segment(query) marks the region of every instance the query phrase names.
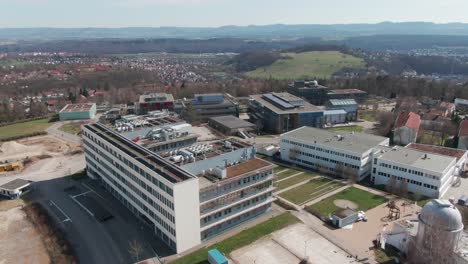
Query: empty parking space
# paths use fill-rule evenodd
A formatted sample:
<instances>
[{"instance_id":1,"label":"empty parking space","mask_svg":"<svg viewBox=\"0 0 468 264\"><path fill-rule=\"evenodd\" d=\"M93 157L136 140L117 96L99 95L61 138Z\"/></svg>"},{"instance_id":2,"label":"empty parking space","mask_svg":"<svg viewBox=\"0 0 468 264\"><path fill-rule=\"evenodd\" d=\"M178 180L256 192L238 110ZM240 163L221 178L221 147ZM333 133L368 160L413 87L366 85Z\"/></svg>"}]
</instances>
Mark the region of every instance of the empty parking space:
<instances>
[{"instance_id":1,"label":"empty parking space","mask_svg":"<svg viewBox=\"0 0 468 264\"><path fill-rule=\"evenodd\" d=\"M84 192L86 193L76 195L71 198L77 203L88 213L93 216L96 220L101 221L99 222L105 221L113 217L111 213L98 202L98 197L93 193L89 191Z\"/></svg>"},{"instance_id":2,"label":"empty parking space","mask_svg":"<svg viewBox=\"0 0 468 264\"><path fill-rule=\"evenodd\" d=\"M60 222L63 222L72 221L70 217L63 211L63 209L58 206L54 201L50 200L48 206L49 204L50 211L57 217Z\"/></svg>"}]
</instances>

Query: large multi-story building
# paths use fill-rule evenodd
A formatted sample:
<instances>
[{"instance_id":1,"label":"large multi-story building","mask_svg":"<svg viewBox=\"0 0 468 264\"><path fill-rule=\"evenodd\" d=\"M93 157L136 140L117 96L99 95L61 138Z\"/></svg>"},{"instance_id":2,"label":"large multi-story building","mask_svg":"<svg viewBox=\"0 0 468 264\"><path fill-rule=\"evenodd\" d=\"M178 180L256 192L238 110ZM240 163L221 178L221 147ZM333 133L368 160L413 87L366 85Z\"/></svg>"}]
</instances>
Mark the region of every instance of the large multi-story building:
<instances>
[{"instance_id":1,"label":"large multi-story building","mask_svg":"<svg viewBox=\"0 0 468 264\"><path fill-rule=\"evenodd\" d=\"M304 126L322 127L324 123L324 111L300 98L288 93L269 93L267 94L251 95L250 108L250 118L254 124L256 124L259 129L272 133L282 133Z\"/></svg>"},{"instance_id":2,"label":"large multi-story building","mask_svg":"<svg viewBox=\"0 0 468 264\"><path fill-rule=\"evenodd\" d=\"M329 100L332 99L353 99L357 101L358 103L362 103L366 101L368 96L368 93L364 91L356 89L334 89L336 90L331 90L327 92L327 96Z\"/></svg>"},{"instance_id":3,"label":"large multi-story building","mask_svg":"<svg viewBox=\"0 0 468 264\"><path fill-rule=\"evenodd\" d=\"M162 93L149 93L151 94L146 94L140 95L139 100L136 105L138 114L145 114L152 111L167 109L168 110L173 110L174 108L174 98L172 94Z\"/></svg>"},{"instance_id":4,"label":"large multi-story building","mask_svg":"<svg viewBox=\"0 0 468 264\"><path fill-rule=\"evenodd\" d=\"M323 105L328 99L328 95L327 95L330 90L329 88L321 85L319 85L317 81L311 81L297 80L292 83L288 85L287 91L292 94L302 98L304 98L314 105Z\"/></svg>"},{"instance_id":5,"label":"large multi-story building","mask_svg":"<svg viewBox=\"0 0 468 264\"><path fill-rule=\"evenodd\" d=\"M231 140L214 142L207 144L195 144L157 153L149 149L152 140L158 141L163 133L150 133L148 137L129 139L135 136L123 133L132 131L119 131L99 123L85 125L82 132L88 176L101 181L107 190L111 193L135 214L154 228L155 234L178 253L200 244L202 240L210 238L228 229L265 212L271 209L273 185L273 164L255 157L255 148L250 145Z\"/></svg>"},{"instance_id":6,"label":"large multi-story building","mask_svg":"<svg viewBox=\"0 0 468 264\"><path fill-rule=\"evenodd\" d=\"M191 100L191 104L193 108L196 112L198 118L202 121L207 121L209 118L219 116L232 115L238 117L239 115L239 107L237 103L232 99L220 93L208 93L206 94L195 94L193 99Z\"/></svg>"},{"instance_id":7,"label":"large multi-story building","mask_svg":"<svg viewBox=\"0 0 468 264\"><path fill-rule=\"evenodd\" d=\"M406 147L381 148L382 153L374 158L372 172L371 182L377 185L388 185L392 176L394 179L395 188L401 185L402 180L407 182L407 191L430 197L438 198L444 195L451 186L464 170L466 158L466 151L455 149L440 147L418 144L411 144Z\"/></svg>"},{"instance_id":8,"label":"large multi-story building","mask_svg":"<svg viewBox=\"0 0 468 264\"><path fill-rule=\"evenodd\" d=\"M343 133L333 132L328 130L309 127L302 127L295 130L285 133L280 136L280 151L282 160L297 164L301 166L317 170L324 169L332 173L354 175L356 180L361 180L370 175L371 169L371 162L375 154L379 152L380 147L389 145L389 139L384 137L360 133Z\"/></svg>"}]
</instances>

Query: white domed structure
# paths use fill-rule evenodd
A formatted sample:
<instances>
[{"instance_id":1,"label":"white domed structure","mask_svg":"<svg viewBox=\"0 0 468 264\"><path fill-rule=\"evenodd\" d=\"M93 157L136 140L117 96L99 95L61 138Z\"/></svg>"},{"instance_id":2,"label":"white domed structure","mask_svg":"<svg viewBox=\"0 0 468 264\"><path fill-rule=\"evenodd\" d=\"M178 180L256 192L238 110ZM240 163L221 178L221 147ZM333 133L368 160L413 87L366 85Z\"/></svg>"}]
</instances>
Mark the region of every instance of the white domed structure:
<instances>
[{"instance_id":1,"label":"white domed structure","mask_svg":"<svg viewBox=\"0 0 468 264\"><path fill-rule=\"evenodd\" d=\"M457 232L461 231L464 227L461 214L457 208L447 200L433 200L425 204L419 216L419 219L422 224L448 232Z\"/></svg>"},{"instance_id":2,"label":"white domed structure","mask_svg":"<svg viewBox=\"0 0 468 264\"><path fill-rule=\"evenodd\" d=\"M416 263L453 263L453 252L456 251L459 239L464 227L461 214L457 208L447 200L436 199L429 202L424 206L419 216L419 221L418 230L414 247L409 251L417 257Z\"/></svg>"}]
</instances>

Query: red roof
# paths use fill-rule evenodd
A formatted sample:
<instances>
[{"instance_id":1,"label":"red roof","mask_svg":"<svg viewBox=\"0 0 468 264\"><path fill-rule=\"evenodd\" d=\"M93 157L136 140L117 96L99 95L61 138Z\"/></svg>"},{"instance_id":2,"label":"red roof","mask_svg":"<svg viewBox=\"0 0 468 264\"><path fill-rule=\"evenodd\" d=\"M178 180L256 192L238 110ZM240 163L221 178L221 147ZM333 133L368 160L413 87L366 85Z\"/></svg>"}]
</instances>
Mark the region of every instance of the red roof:
<instances>
[{"instance_id":1,"label":"red roof","mask_svg":"<svg viewBox=\"0 0 468 264\"><path fill-rule=\"evenodd\" d=\"M463 120L460 124L460 126L458 136L460 137L464 136L468 136L468 120Z\"/></svg>"},{"instance_id":2,"label":"red roof","mask_svg":"<svg viewBox=\"0 0 468 264\"><path fill-rule=\"evenodd\" d=\"M55 99L53 100L49 100L45 103L48 105L54 105L58 104L59 101Z\"/></svg>"},{"instance_id":3,"label":"red roof","mask_svg":"<svg viewBox=\"0 0 468 264\"><path fill-rule=\"evenodd\" d=\"M398 115L395 125L395 128L399 128L404 126L407 127L417 130L419 130L421 119L419 115L415 113L411 112L403 112Z\"/></svg>"}]
</instances>

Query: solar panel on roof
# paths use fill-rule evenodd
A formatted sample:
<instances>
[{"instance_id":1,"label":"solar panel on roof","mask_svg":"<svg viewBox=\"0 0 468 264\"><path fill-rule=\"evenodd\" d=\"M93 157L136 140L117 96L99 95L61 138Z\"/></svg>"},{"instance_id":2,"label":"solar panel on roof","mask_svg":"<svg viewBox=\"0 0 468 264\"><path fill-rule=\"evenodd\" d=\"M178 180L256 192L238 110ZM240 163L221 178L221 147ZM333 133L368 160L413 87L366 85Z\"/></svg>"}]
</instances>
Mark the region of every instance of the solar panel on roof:
<instances>
[{"instance_id":1,"label":"solar panel on roof","mask_svg":"<svg viewBox=\"0 0 468 264\"><path fill-rule=\"evenodd\" d=\"M281 107L285 109L291 109L295 107L293 105L286 102L277 97L272 94L264 94L264 97L269 100L273 103L277 104Z\"/></svg>"}]
</instances>

